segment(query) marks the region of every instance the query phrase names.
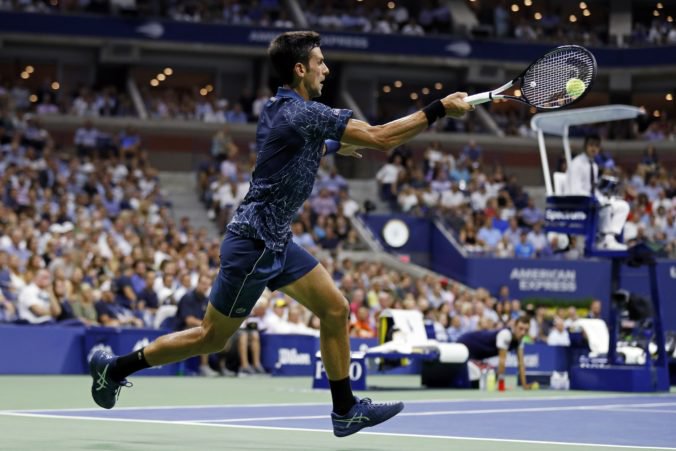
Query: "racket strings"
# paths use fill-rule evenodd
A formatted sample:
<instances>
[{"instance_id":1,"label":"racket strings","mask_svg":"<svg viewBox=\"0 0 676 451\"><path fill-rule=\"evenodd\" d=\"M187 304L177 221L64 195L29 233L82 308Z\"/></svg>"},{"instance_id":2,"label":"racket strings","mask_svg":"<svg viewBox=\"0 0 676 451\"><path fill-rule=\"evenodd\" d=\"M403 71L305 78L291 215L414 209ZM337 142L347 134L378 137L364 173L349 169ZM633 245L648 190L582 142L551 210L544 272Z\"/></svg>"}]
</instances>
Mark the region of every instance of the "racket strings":
<instances>
[{"instance_id":1,"label":"racket strings","mask_svg":"<svg viewBox=\"0 0 676 451\"><path fill-rule=\"evenodd\" d=\"M576 100L579 96L572 96L566 92L566 84L570 79L575 78L582 80L586 90L592 82L595 75L595 63L592 55L582 47L567 47L557 49L549 53L533 65L525 74L522 85L523 96L529 103L539 108L559 108L569 104Z\"/></svg>"}]
</instances>

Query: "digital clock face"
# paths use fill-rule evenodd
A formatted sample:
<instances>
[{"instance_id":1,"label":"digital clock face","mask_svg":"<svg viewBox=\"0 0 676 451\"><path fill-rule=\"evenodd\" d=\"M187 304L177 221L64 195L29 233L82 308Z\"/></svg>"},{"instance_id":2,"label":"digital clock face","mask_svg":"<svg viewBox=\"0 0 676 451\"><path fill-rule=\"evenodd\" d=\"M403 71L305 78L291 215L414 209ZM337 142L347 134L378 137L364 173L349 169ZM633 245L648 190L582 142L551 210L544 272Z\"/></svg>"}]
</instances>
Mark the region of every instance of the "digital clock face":
<instances>
[{"instance_id":1,"label":"digital clock face","mask_svg":"<svg viewBox=\"0 0 676 451\"><path fill-rule=\"evenodd\" d=\"M383 228L382 233L385 243L390 246L396 248L402 247L408 242L410 235L408 226L401 220L394 219L387 222Z\"/></svg>"}]
</instances>

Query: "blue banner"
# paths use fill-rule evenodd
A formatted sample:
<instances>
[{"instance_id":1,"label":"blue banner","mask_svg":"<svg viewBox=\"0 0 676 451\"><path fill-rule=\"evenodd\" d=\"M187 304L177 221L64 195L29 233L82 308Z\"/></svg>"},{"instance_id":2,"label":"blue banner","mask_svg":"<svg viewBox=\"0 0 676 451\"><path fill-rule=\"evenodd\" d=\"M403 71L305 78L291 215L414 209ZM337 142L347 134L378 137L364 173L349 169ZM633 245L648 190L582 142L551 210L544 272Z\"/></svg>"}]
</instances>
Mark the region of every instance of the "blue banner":
<instances>
[{"instance_id":1,"label":"blue banner","mask_svg":"<svg viewBox=\"0 0 676 451\"><path fill-rule=\"evenodd\" d=\"M86 329L84 336L84 344L83 363L88 369L88 363L93 353L100 349L118 355L125 355L135 350L141 349L160 336L168 332L164 330L148 329L122 329L103 327L91 327ZM156 376L163 375L177 375L179 370L179 363L147 368L135 374Z\"/></svg>"},{"instance_id":2,"label":"blue banner","mask_svg":"<svg viewBox=\"0 0 676 451\"><path fill-rule=\"evenodd\" d=\"M367 373L367 369L366 360L363 353L353 352L351 355L351 359L349 369L349 377L351 384L353 390L367 390L367 385L366 379ZM329 380L322 359L315 354L313 357L313 378L312 389L329 389L330 387Z\"/></svg>"},{"instance_id":3,"label":"blue banner","mask_svg":"<svg viewBox=\"0 0 676 451\"><path fill-rule=\"evenodd\" d=\"M212 24L178 22L141 18L130 18L103 16L56 15L12 12L1 12L0 17L0 31L6 33L92 37L127 40L134 39L233 46L251 46L265 49L272 38L284 30L269 28L258 28ZM417 37L413 36L327 32L322 34L322 46L328 49L349 52L481 60L531 62L553 47L553 45L515 42L506 41L470 40L454 37ZM676 46L633 48L592 48L600 67L637 67L669 65L676 61Z\"/></svg>"},{"instance_id":4,"label":"blue banner","mask_svg":"<svg viewBox=\"0 0 676 451\"><path fill-rule=\"evenodd\" d=\"M487 288L491 293L497 293L501 285L508 285L512 298L521 300L538 299L555 299L589 301L593 299L609 300L610 291L611 266L609 262L603 261L579 260L574 261L539 259L506 259L479 257L474 257L467 260L467 276L466 283L471 286Z\"/></svg>"},{"instance_id":5,"label":"blue banner","mask_svg":"<svg viewBox=\"0 0 676 451\"><path fill-rule=\"evenodd\" d=\"M67 327L62 327L54 325L1 325L0 331L0 374L80 374L85 373L83 341L85 330L83 326Z\"/></svg>"},{"instance_id":6,"label":"blue banner","mask_svg":"<svg viewBox=\"0 0 676 451\"><path fill-rule=\"evenodd\" d=\"M561 346L551 346L540 343L534 344L524 344L524 363L526 372L541 373L551 373L555 371L568 371L570 359L569 360L570 348ZM505 374L518 374L518 361L516 353L510 352L507 357ZM485 360L493 366L497 368L498 364L498 356Z\"/></svg>"},{"instance_id":7,"label":"blue banner","mask_svg":"<svg viewBox=\"0 0 676 451\"><path fill-rule=\"evenodd\" d=\"M549 196L547 199L547 207L545 210L545 231L550 231L562 233L586 235L588 230L592 229L592 217L589 212L596 214L596 200L587 196Z\"/></svg>"},{"instance_id":8,"label":"blue banner","mask_svg":"<svg viewBox=\"0 0 676 451\"><path fill-rule=\"evenodd\" d=\"M308 375L312 374L312 366L313 356L319 348L319 341L317 337L308 335L272 334L261 334L261 362L263 366L270 374L275 375L287 376Z\"/></svg>"},{"instance_id":9,"label":"blue banner","mask_svg":"<svg viewBox=\"0 0 676 451\"><path fill-rule=\"evenodd\" d=\"M277 334L261 334L261 363L270 374L277 376L308 376L313 374L314 366L313 367L314 357L319 348L319 338L311 335ZM351 351L363 351L365 346L377 346L377 339L366 339L350 338Z\"/></svg>"},{"instance_id":10,"label":"blue banner","mask_svg":"<svg viewBox=\"0 0 676 451\"><path fill-rule=\"evenodd\" d=\"M665 331L676 331L676 261L667 261L658 261L656 271L657 271L658 293L660 303L663 326ZM621 279L620 286L629 291L637 294L647 299L651 298L648 269L647 267L634 268L624 267L621 272Z\"/></svg>"},{"instance_id":11,"label":"blue banner","mask_svg":"<svg viewBox=\"0 0 676 451\"><path fill-rule=\"evenodd\" d=\"M609 260L597 259L568 260L552 259L521 259L466 256L429 220L398 215L370 215L361 217L387 251L410 256L412 261L472 287L484 287L496 295L501 285L507 285L513 298L523 300L579 302L587 303L593 299L600 299L604 305L602 310L605 316L609 312L611 265ZM676 331L676 260L660 260L657 264L658 286L664 329ZM623 266L620 273L620 287L650 298L649 279L646 267L636 269ZM382 235L383 226L392 219L403 221L408 229L409 239L402 247L394 248L387 246Z\"/></svg>"}]
</instances>

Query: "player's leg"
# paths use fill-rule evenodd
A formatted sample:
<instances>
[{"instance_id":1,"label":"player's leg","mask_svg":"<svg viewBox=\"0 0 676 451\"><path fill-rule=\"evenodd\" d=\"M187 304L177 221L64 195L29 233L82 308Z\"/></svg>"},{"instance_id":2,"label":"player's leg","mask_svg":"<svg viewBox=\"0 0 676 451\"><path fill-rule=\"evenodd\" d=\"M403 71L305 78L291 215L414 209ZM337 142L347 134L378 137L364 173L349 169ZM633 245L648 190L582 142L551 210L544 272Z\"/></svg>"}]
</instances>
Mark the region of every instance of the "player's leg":
<instances>
[{"instance_id":1,"label":"player's leg","mask_svg":"<svg viewBox=\"0 0 676 451\"><path fill-rule=\"evenodd\" d=\"M233 235L227 235L221 246L221 267L212 287L209 303L203 320L200 326L162 336L144 348L121 357L113 356L101 351L94 354L90 363L90 372L94 380L92 387L92 396L97 404L105 408L112 408L115 404L120 387L128 384L125 377L144 368L177 362L196 355L213 353L223 350L227 341L238 329L263 291L268 280L276 275L281 269L274 267L274 255L266 249L262 241L241 238Z\"/></svg>"},{"instance_id":2,"label":"player's leg","mask_svg":"<svg viewBox=\"0 0 676 451\"><path fill-rule=\"evenodd\" d=\"M223 350L227 341L239 328L245 318L231 318L226 316L209 304L204 318L200 326L162 336L144 348L145 359L150 366L164 365L186 359L196 355L214 353Z\"/></svg>"},{"instance_id":3,"label":"player's leg","mask_svg":"<svg viewBox=\"0 0 676 451\"><path fill-rule=\"evenodd\" d=\"M353 434L364 428L376 425L394 416L403 409L403 403L373 404L369 398L357 399L352 393L349 377L350 345L348 332L349 306L324 267L318 264L316 260L303 249L293 243L288 244L284 271L279 278L273 279L269 285L270 289L280 289L312 311L320 320L320 345L322 360L327 372L333 403L332 421L335 435L341 437Z\"/></svg>"},{"instance_id":4,"label":"player's leg","mask_svg":"<svg viewBox=\"0 0 676 451\"><path fill-rule=\"evenodd\" d=\"M250 339L250 344L249 349L251 353L251 358L254 369L256 373L262 374L266 373L261 363L260 356L261 358L261 350L260 335L257 330L252 330L248 332Z\"/></svg>"},{"instance_id":5,"label":"player's leg","mask_svg":"<svg viewBox=\"0 0 676 451\"><path fill-rule=\"evenodd\" d=\"M249 334L244 331L238 332L238 343L237 341L239 359L240 363L239 373L246 374L254 374L254 371L250 364L249 359L249 347L250 345Z\"/></svg>"},{"instance_id":6,"label":"player's leg","mask_svg":"<svg viewBox=\"0 0 676 451\"><path fill-rule=\"evenodd\" d=\"M320 320L320 346L322 358L329 380L340 380L348 377L350 360L350 347L348 331L349 313L349 306L346 300L336 287L326 269L318 263L311 271L294 282L282 288L281 290L311 310Z\"/></svg>"},{"instance_id":7,"label":"player's leg","mask_svg":"<svg viewBox=\"0 0 676 451\"><path fill-rule=\"evenodd\" d=\"M109 409L115 405L119 391L122 386L129 386L126 377L133 373L149 367L172 363L186 359L193 356L218 352L224 348L229 337L238 329L244 318L230 318L221 313L210 304L201 325L190 329L161 336L144 348L123 356L117 357L101 351L94 354L90 362L90 372L93 378L92 393L94 400L99 406Z\"/></svg>"}]
</instances>

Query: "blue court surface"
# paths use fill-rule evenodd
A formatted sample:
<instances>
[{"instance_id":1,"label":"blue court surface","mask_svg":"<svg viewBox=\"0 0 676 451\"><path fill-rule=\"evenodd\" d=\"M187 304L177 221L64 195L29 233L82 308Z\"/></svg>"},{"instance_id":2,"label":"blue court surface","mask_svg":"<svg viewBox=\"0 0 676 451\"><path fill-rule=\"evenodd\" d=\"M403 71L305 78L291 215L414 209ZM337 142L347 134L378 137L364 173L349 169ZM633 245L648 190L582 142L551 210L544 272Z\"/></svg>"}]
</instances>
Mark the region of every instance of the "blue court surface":
<instances>
[{"instance_id":1,"label":"blue court surface","mask_svg":"<svg viewBox=\"0 0 676 451\"><path fill-rule=\"evenodd\" d=\"M495 442L532 444L573 446L578 448L623 448L676 450L676 394L649 396L553 396L518 399L496 399L407 401L404 411L393 420L361 434L377 435ZM327 403L289 403L261 405L123 407L108 411L97 409L29 410L3 411L6 416L102 421L237 428L252 428L261 430L330 431Z\"/></svg>"}]
</instances>

